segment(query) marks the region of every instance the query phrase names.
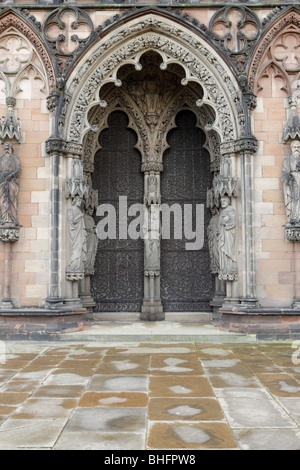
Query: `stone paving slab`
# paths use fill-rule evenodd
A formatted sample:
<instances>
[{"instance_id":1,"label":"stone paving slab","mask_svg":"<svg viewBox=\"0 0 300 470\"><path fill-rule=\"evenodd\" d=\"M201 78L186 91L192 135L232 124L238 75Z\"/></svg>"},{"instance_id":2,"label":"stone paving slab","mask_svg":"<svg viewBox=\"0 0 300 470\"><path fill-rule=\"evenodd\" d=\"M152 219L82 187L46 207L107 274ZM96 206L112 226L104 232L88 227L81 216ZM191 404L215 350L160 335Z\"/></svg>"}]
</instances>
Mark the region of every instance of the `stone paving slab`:
<instances>
[{"instance_id":1,"label":"stone paving slab","mask_svg":"<svg viewBox=\"0 0 300 470\"><path fill-rule=\"evenodd\" d=\"M146 342L33 342L5 342L0 359L0 449L89 450L171 450L248 450L300 450L300 369L293 344L277 343L197 342L156 342L151 340Z\"/></svg>"}]
</instances>

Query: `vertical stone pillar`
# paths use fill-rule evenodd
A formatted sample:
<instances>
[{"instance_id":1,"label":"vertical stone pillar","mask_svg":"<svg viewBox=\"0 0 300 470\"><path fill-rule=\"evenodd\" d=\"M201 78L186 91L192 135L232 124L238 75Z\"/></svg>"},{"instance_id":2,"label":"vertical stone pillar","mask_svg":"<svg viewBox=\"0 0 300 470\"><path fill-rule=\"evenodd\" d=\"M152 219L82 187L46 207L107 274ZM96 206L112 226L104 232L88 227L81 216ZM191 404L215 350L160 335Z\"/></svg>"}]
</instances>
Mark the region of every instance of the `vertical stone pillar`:
<instances>
[{"instance_id":1,"label":"vertical stone pillar","mask_svg":"<svg viewBox=\"0 0 300 470\"><path fill-rule=\"evenodd\" d=\"M146 162L142 164L142 170L144 173L144 295L141 316L141 320L150 320L148 321L164 320L164 315L160 295L160 245L161 235L160 212L161 208L160 185L160 173L162 170L162 164L157 162Z\"/></svg>"},{"instance_id":2,"label":"vertical stone pillar","mask_svg":"<svg viewBox=\"0 0 300 470\"><path fill-rule=\"evenodd\" d=\"M51 136L46 142L46 151L50 159L50 228L50 269L48 295L46 299L46 304L50 309L61 308L63 301L61 288L59 249L60 231L59 227L60 205L61 194L60 187L60 160L65 148L65 143L63 139L54 137L56 134L56 115L59 98L58 94L54 93L47 97L47 107L50 113Z\"/></svg>"},{"instance_id":3,"label":"vertical stone pillar","mask_svg":"<svg viewBox=\"0 0 300 470\"><path fill-rule=\"evenodd\" d=\"M295 244L294 246L293 261L292 266L293 264L294 278L294 287L295 285L293 304L292 302L292 307L296 309L300 309L300 249L299 244Z\"/></svg>"},{"instance_id":4,"label":"vertical stone pillar","mask_svg":"<svg viewBox=\"0 0 300 470\"><path fill-rule=\"evenodd\" d=\"M5 258L3 262L4 264L4 273L3 292L3 296L1 302L1 309L9 309L13 308L13 304L11 298L11 293L10 289L11 283L11 243L5 243Z\"/></svg>"},{"instance_id":5,"label":"vertical stone pillar","mask_svg":"<svg viewBox=\"0 0 300 470\"><path fill-rule=\"evenodd\" d=\"M239 193L238 188L239 183L236 168L236 163L235 142L223 144L221 151L222 155L220 171L220 175L217 181L217 192L220 197L219 228L220 229L219 240L219 248L220 264L218 278L222 283L222 288L225 289L224 307L229 308L239 303L239 284L237 251L238 233L238 209L237 198Z\"/></svg>"},{"instance_id":6,"label":"vertical stone pillar","mask_svg":"<svg viewBox=\"0 0 300 470\"><path fill-rule=\"evenodd\" d=\"M257 149L257 142L255 138L246 137L237 142L237 148L240 152L241 164L241 199L242 213L243 237L243 244L242 257L244 266L243 269L243 293L241 301L242 306L249 308L258 306L258 302L256 297L255 262L255 236L254 232L253 193L254 189L253 184L253 162L254 154Z\"/></svg>"}]
</instances>

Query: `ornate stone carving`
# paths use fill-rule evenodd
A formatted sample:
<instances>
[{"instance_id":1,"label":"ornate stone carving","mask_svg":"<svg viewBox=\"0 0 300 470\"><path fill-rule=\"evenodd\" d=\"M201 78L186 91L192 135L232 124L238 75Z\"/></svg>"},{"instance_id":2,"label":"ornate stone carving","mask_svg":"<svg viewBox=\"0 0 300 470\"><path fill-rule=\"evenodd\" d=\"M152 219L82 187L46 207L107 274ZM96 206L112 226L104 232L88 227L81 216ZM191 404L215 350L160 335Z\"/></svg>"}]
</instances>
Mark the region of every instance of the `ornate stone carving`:
<instances>
[{"instance_id":1,"label":"ornate stone carving","mask_svg":"<svg viewBox=\"0 0 300 470\"><path fill-rule=\"evenodd\" d=\"M296 140L291 143L291 154L284 159L282 170L282 176L284 196L286 212L288 224L296 225L300 225L300 140Z\"/></svg>"},{"instance_id":2,"label":"ornate stone carving","mask_svg":"<svg viewBox=\"0 0 300 470\"><path fill-rule=\"evenodd\" d=\"M70 125L67 138L80 143L89 128L85 123L86 109L99 103L99 88L109 81L116 80L118 68L125 63L134 63L138 66L139 57L144 50L151 49L158 52L163 60L163 68L167 67L169 62L181 64L186 71L186 75L201 84L204 90L204 95L202 99L202 104L206 104L214 108L215 114L218 119L213 124L213 128L218 130L224 141L236 139L236 131L232 111L235 107L234 100L238 94L231 80L215 55L205 47L204 42L197 38L178 26L172 26L168 23L149 14L149 17L143 18L130 25L126 25L118 30L107 40L103 40L100 47L91 54L82 65L76 76L70 85L69 93L73 95L80 85L81 89L75 104L69 109ZM215 79L214 74L219 77L229 92L227 96L232 96L232 101L231 105L219 84ZM100 63L99 57L109 49L113 51ZM129 37L136 32L140 33L133 40ZM93 71L88 77L88 70L93 65ZM117 44L122 40L124 44L117 48ZM95 61L101 64L95 68Z\"/></svg>"},{"instance_id":3,"label":"ornate stone carving","mask_svg":"<svg viewBox=\"0 0 300 470\"><path fill-rule=\"evenodd\" d=\"M244 69L249 51L256 41L260 33L260 23L258 18L253 11L246 7L234 6L227 6L216 12L210 22L209 29L212 36L219 46L223 47L236 66L238 70L242 71Z\"/></svg>"},{"instance_id":4,"label":"ornate stone carving","mask_svg":"<svg viewBox=\"0 0 300 470\"><path fill-rule=\"evenodd\" d=\"M127 80L127 91L140 109L149 128L152 134L155 130L161 114L172 97L180 82L180 80L173 74L163 71L159 67L157 54L148 53L146 56L146 63L143 71L133 74Z\"/></svg>"},{"instance_id":5,"label":"ornate stone carving","mask_svg":"<svg viewBox=\"0 0 300 470\"><path fill-rule=\"evenodd\" d=\"M42 69L46 70L47 82L52 93L55 89L56 82L55 77L55 73L50 56L46 48L39 37L38 33L33 28L27 21L19 17L18 13L9 11L0 18L0 35L7 32L11 28L20 35L20 34L24 36L30 43L37 53L42 62Z\"/></svg>"},{"instance_id":6,"label":"ornate stone carving","mask_svg":"<svg viewBox=\"0 0 300 470\"><path fill-rule=\"evenodd\" d=\"M73 198L78 197L82 199L88 195L88 186L87 182L83 177L83 166L82 161L76 159L72 159L72 175L70 178L66 178L65 185L65 194L66 198Z\"/></svg>"},{"instance_id":7,"label":"ornate stone carving","mask_svg":"<svg viewBox=\"0 0 300 470\"><path fill-rule=\"evenodd\" d=\"M289 114L286 127L283 130L283 141L285 144L288 140L292 140L299 139L300 141L300 119L297 110L298 98L296 94L295 92L295 94L290 96L289 99Z\"/></svg>"},{"instance_id":8,"label":"ornate stone carving","mask_svg":"<svg viewBox=\"0 0 300 470\"><path fill-rule=\"evenodd\" d=\"M19 176L21 172L21 167L19 159L14 153L12 145L7 142L3 145L4 153L0 159L0 228L14 228L19 227L18 216L18 209ZM5 231L4 239L7 236Z\"/></svg>"},{"instance_id":9,"label":"ornate stone carving","mask_svg":"<svg viewBox=\"0 0 300 470\"><path fill-rule=\"evenodd\" d=\"M3 32L0 38L0 84L4 85L3 91L6 96L6 100L7 110L6 115L0 125L0 143L7 139L20 143L22 138L21 127L21 123L15 114L16 98L23 90L23 80L29 80L33 87L33 81L37 82L40 81L40 87L41 93L45 93L46 83L42 62L30 41L12 26L5 32ZM1 30L1 19L0 21L0 32Z\"/></svg>"},{"instance_id":10,"label":"ornate stone carving","mask_svg":"<svg viewBox=\"0 0 300 470\"><path fill-rule=\"evenodd\" d=\"M287 225L285 228L285 233L286 241L293 242L300 242L300 226L295 226Z\"/></svg>"},{"instance_id":11,"label":"ornate stone carving","mask_svg":"<svg viewBox=\"0 0 300 470\"><path fill-rule=\"evenodd\" d=\"M6 116L0 124L0 144L7 138L11 140L16 140L19 144L22 138L21 127L21 123L19 119L15 117L14 108L16 102L15 98L11 97L7 97L6 102L8 110Z\"/></svg>"},{"instance_id":12,"label":"ornate stone carving","mask_svg":"<svg viewBox=\"0 0 300 470\"><path fill-rule=\"evenodd\" d=\"M208 227L208 242L211 264L211 270L212 274L218 274L219 270L220 270L219 241L220 232L219 227L219 212L216 206L210 207L211 214L211 218Z\"/></svg>"},{"instance_id":13,"label":"ornate stone carving","mask_svg":"<svg viewBox=\"0 0 300 470\"><path fill-rule=\"evenodd\" d=\"M160 204L161 200L160 193L160 187L159 176L152 173L153 174L146 175L145 180L145 191L144 204L147 206L151 206L151 204Z\"/></svg>"},{"instance_id":14,"label":"ornate stone carving","mask_svg":"<svg viewBox=\"0 0 300 470\"><path fill-rule=\"evenodd\" d=\"M230 204L230 198L224 195L221 199L221 209L219 217L219 231L218 240L219 262L219 267L218 276L220 280L237 281L237 271L236 250L235 246L236 232L236 224L235 209Z\"/></svg>"},{"instance_id":15,"label":"ornate stone carving","mask_svg":"<svg viewBox=\"0 0 300 470\"><path fill-rule=\"evenodd\" d=\"M0 241L2 242L6 242L11 243L15 242L19 240L19 228L13 227L6 227L4 228L0 226Z\"/></svg>"},{"instance_id":16,"label":"ornate stone carving","mask_svg":"<svg viewBox=\"0 0 300 470\"><path fill-rule=\"evenodd\" d=\"M237 281L237 267L235 241L236 235L235 231L236 223L235 209L230 204L230 198L239 196L239 181L237 177L233 177L231 169L230 158L223 157L221 161L220 173L215 173L213 179L212 188L208 189L207 194L207 206L210 210L212 215L208 229L208 239L212 273L218 276L218 279L226 281Z\"/></svg>"},{"instance_id":17,"label":"ornate stone carving","mask_svg":"<svg viewBox=\"0 0 300 470\"><path fill-rule=\"evenodd\" d=\"M76 7L66 6L52 11L43 25L43 33L46 40L53 51L56 57L59 69L61 73L65 72L68 67L78 55L83 46L87 44L94 36L94 31L93 24L88 14L83 10Z\"/></svg>"},{"instance_id":18,"label":"ornate stone carving","mask_svg":"<svg viewBox=\"0 0 300 470\"><path fill-rule=\"evenodd\" d=\"M272 81L277 93L281 96L290 96L292 93L292 85L300 70L299 60L297 60L297 53L300 23L300 16L296 11L291 11L284 16L278 19L274 24L268 25L267 31L263 37L256 51L250 67L249 83L252 90L258 95L264 93L264 89L268 87Z\"/></svg>"},{"instance_id":19,"label":"ornate stone carving","mask_svg":"<svg viewBox=\"0 0 300 470\"><path fill-rule=\"evenodd\" d=\"M66 178L65 189L65 195L68 200L69 197L72 201L72 206L68 210L67 216L68 226L68 241L67 245L69 249L68 258L68 262L66 271L67 279L71 281L78 281L84 278L86 260L87 258L87 237L83 210L84 198L88 198L88 184L86 180L83 176L83 162L77 159L72 159L70 173L70 177Z\"/></svg>"},{"instance_id":20,"label":"ornate stone carving","mask_svg":"<svg viewBox=\"0 0 300 470\"><path fill-rule=\"evenodd\" d=\"M84 278L84 271L87 253L86 236L85 224L84 219L84 215L81 209L82 203L82 199L79 197L75 197L72 202L72 207L68 211L68 236L69 254L66 272L68 281L78 281Z\"/></svg>"},{"instance_id":21,"label":"ornate stone carving","mask_svg":"<svg viewBox=\"0 0 300 470\"><path fill-rule=\"evenodd\" d=\"M98 239L95 222L93 216L98 206L98 191L92 188L92 182L90 173L87 178L88 190L88 195L85 196L84 203L84 219L86 234L86 247L87 251L85 260L84 267L85 276L90 276L94 274L95 258L96 258L98 243Z\"/></svg>"}]
</instances>

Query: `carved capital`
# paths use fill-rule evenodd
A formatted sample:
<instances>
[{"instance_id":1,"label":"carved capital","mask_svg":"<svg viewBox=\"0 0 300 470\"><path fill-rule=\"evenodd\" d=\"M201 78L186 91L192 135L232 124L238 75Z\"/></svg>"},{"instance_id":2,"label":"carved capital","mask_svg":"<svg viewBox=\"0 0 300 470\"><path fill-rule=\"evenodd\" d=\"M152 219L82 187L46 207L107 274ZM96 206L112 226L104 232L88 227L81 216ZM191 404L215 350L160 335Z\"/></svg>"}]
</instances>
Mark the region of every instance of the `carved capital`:
<instances>
[{"instance_id":1,"label":"carved capital","mask_svg":"<svg viewBox=\"0 0 300 470\"><path fill-rule=\"evenodd\" d=\"M163 163L155 161L146 161L148 162L143 162L141 166L141 171L144 172L162 172L163 170Z\"/></svg>"},{"instance_id":2,"label":"carved capital","mask_svg":"<svg viewBox=\"0 0 300 470\"><path fill-rule=\"evenodd\" d=\"M229 142L225 142L220 145L220 154L223 156L230 156L236 152L236 143L235 141L231 141Z\"/></svg>"},{"instance_id":3,"label":"carved capital","mask_svg":"<svg viewBox=\"0 0 300 470\"><path fill-rule=\"evenodd\" d=\"M249 91L245 93L243 93L243 94L245 101L249 110L251 110L251 111L255 109L257 105L257 98L255 94L253 92Z\"/></svg>"},{"instance_id":4,"label":"carved capital","mask_svg":"<svg viewBox=\"0 0 300 470\"><path fill-rule=\"evenodd\" d=\"M74 158L82 157L83 153L83 146L80 144L72 142L67 142L67 149L68 157L76 157Z\"/></svg>"},{"instance_id":5,"label":"carved capital","mask_svg":"<svg viewBox=\"0 0 300 470\"><path fill-rule=\"evenodd\" d=\"M160 270L156 269L150 269L152 270L146 269L144 272L145 276L148 277L158 277L160 274Z\"/></svg>"},{"instance_id":6,"label":"carved capital","mask_svg":"<svg viewBox=\"0 0 300 470\"><path fill-rule=\"evenodd\" d=\"M46 153L50 155L59 153L61 154L65 154L67 151L67 144L65 140L64 139L56 138L49 138L46 142Z\"/></svg>"},{"instance_id":7,"label":"carved capital","mask_svg":"<svg viewBox=\"0 0 300 470\"><path fill-rule=\"evenodd\" d=\"M242 153L249 153L253 154L257 152L258 146L257 139L253 136L247 136L240 139L236 142L236 151Z\"/></svg>"},{"instance_id":8,"label":"carved capital","mask_svg":"<svg viewBox=\"0 0 300 470\"><path fill-rule=\"evenodd\" d=\"M84 273L83 271L81 272L67 272L66 275L67 280L76 282L77 281L84 279Z\"/></svg>"},{"instance_id":9,"label":"carved capital","mask_svg":"<svg viewBox=\"0 0 300 470\"><path fill-rule=\"evenodd\" d=\"M286 241L291 242L300 242L300 226L291 226L289 225L285 227L285 235Z\"/></svg>"},{"instance_id":10,"label":"carved capital","mask_svg":"<svg viewBox=\"0 0 300 470\"><path fill-rule=\"evenodd\" d=\"M19 240L19 233L20 227L18 226L7 226L3 227L0 227L0 241L2 242L11 243L15 242Z\"/></svg>"},{"instance_id":11,"label":"carved capital","mask_svg":"<svg viewBox=\"0 0 300 470\"><path fill-rule=\"evenodd\" d=\"M238 280L238 276L237 272L232 271L219 271L218 276L219 279L225 281L231 281L233 282Z\"/></svg>"},{"instance_id":12,"label":"carved capital","mask_svg":"<svg viewBox=\"0 0 300 470\"><path fill-rule=\"evenodd\" d=\"M55 111L57 107L59 98L59 95L57 94L52 94L54 95L49 95L47 98L47 108L51 113Z\"/></svg>"},{"instance_id":13,"label":"carved capital","mask_svg":"<svg viewBox=\"0 0 300 470\"><path fill-rule=\"evenodd\" d=\"M82 156L83 152L82 144L78 144L73 142L67 142L63 139L62 138L50 137L46 142L46 152L50 155L58 153L68 157L73 157L77 158Z\"/></svg>"}]
</instances>

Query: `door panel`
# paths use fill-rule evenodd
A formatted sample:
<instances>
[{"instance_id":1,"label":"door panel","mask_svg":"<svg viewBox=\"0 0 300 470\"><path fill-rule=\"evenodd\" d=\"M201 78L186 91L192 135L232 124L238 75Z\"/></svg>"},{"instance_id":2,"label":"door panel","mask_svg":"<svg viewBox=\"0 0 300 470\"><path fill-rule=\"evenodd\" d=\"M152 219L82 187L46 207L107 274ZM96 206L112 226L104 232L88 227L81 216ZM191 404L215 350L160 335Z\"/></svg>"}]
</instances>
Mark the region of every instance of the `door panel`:
<instances>
[{"instance_id":1,"label":"door panel","mask_svg":"<svg viewBox=\"0 0 300 470\"><path fill-rule=\"evenodd\" d=\"M115 207L117 224L117 239L113 240L108 239L99 241L95 265L95 274L91 281L91 291L96 304L95 311L127 311L136 312L141 310L143 294L143 240L119 239L118 235L119 223L119 196L127 196L127 207L135 203L143 203L143 175L141 171L141 158L139 152L134 148L137 138L133 130L127 128L128 120L127 115L121 111L115 111L109 116L108 123L109 127L101 132L99 139L101 149L95 154L95 170L93 176L93 188L98 190L99 198L99 204L110 204ZM96 224L101 219L96 216Z\"/></svg>"},{"instance_id":2,"label":"door panel","mask_svg":"<svg viewBox=\"0 0 300 470\"><path fill-rule=\"evenodd\" d=\"M164 311L182 312L187 311L211 311L210 304L213 294L213 278L210 272L210 261L207 238L207 228L209 220L209 214L206 208L206 198L207 188L211 186L211 174L209 166L210 162L208 151L204 149L205 135L203 131L196 127L196 116L188 110L178 113L176 120L177 127L169 132L168 139L169 147L164 156L164 169L161 180L161 190L162 202L169 205L180 204L182 216L182 239L174 239L174 226L171 219L171 236L169 240L161 239L161 294ZM191 241L184 237L183 217L185 204L191 204L193 208L193 218L195 223L195 216L196 204L204 204L204 245L201 250L186 251L185 243Z\"/></svg>"}]
</instances>

